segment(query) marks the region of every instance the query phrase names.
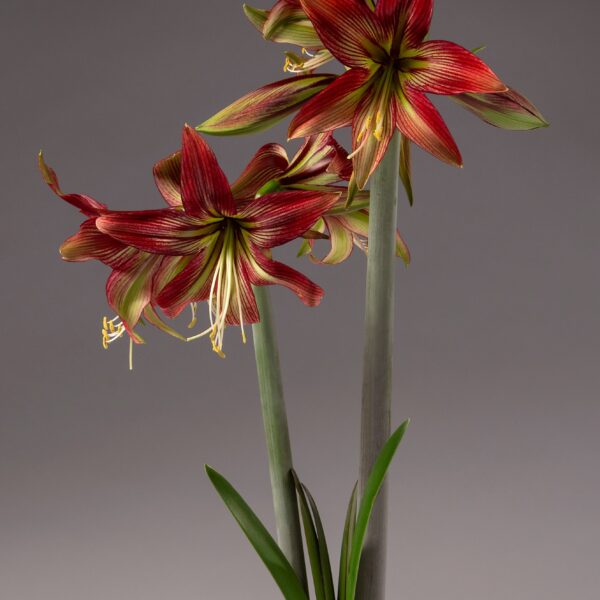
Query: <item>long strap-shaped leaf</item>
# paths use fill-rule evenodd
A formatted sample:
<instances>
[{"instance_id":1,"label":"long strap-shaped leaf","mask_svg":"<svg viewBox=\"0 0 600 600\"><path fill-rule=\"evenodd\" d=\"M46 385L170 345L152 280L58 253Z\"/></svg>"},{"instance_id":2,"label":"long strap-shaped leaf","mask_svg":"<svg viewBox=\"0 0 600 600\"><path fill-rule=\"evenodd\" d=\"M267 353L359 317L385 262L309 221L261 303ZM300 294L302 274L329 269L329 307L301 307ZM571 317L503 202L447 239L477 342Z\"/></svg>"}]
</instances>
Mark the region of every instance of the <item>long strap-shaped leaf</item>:
<instances>
[{"instance_id":1,"label":"long strap-shaped leaf","mask_svg":"<svg viewBox=\"0 0 600 600\"><path fill-rule=\"evenodd\" d=\"M346 596L346 587L347 583L350 554L356 521L358 486L358 481L354 486L347 510L341 548L339 569L338 588L338 600L345 600Z\"/></svg>"},{"instance_id":2,"label":"long strap-shaped leaf","mask_svg":"<svg viewBox=\"0 0 600 600\"><path fill-rule=\"evenodd\" d=\"M373 466L363 492L359 507L351 548L346 589L346 600L354 600L361 554L368 525L375 501L384 480L389 466L407 428L409 421L407 420L392 434L381 450Z\"/></svg>"},{"instance_id":3,"label":"long strap-shaped leaf","mask_svg":"<svg viewBox=\"0 0 600 600\"><path fill-rule=\"evenodd\" d=\"M265 527L241 496L223 476L207 465L205 467L207 474L216 490L236 520L265 565L270 572L286 600L308 600L307 594L287 559Z\"/></svg>"}]
</instances>

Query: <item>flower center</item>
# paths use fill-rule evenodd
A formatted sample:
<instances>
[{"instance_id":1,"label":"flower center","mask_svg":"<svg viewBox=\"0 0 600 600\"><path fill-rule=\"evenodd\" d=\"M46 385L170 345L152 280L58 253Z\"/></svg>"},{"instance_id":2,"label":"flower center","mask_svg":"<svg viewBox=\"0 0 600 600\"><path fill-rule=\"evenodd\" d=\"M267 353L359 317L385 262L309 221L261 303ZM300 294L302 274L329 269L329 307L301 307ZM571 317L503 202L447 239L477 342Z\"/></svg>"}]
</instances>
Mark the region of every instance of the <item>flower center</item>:
<instances>
[{"instance_id":1,"label":"flower center","mask_svg":"<svg viewBox=\"0 0 600 600\"><path fill-rule=\"evenodd\" d=\"M204 331L186 339L190 341L209 335L212 345L213 351L221 357L225 358L222 348L228 319L232 316L231 311L233 310L239 321L243 343L247 342L244 328L243 313L242 309L240 275L237 269L237 262L238 226L233 219L224 219L220 239L213 251L219 253L215 261L208 301L210 326Z\"/></svg>"}]
</instances>

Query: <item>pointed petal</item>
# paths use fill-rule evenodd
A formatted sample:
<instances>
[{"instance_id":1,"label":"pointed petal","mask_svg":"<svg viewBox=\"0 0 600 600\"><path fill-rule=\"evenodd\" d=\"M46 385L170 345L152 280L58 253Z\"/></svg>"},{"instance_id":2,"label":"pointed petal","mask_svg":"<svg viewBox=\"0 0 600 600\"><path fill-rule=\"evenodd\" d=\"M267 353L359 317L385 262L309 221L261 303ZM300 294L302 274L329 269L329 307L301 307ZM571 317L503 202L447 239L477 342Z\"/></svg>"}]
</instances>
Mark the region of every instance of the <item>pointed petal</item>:
<instances>
[{"instance_id":1,"label":"pointed petal","mask_svg":"<svg viewBox=\"0 0 600 600\"><path fill-rule=\"evenodd\" d=\"M401 257L406 266L410 265L411 259L411 255L408 246L402 237L399 231L397 229L396 236L396 256Z\"/></svg>"},{"instance_id":2,"label":"pointed petal","mask_svg":"<svg viewBox=\"0 0 600 600\"><path fill-rule=\"evenodd\" d=\"M193 254L208 243L212 234L218 227L218 221L208 224L194 217L173 209L159 209L146 211L129 211L112 212L96 220L96 225L100 231L128 245L149 252L167 255L182 255Z\"/></svg>"},{"instance_id":3,"label":"pointed petal","mask_svg":"<svg viewBox=\"0 0 600 600\"><path fill-rule=\"evenodd\" d=\"M153 168L154 179L159 191L169 206L174 207L182 207L181 184L181 152L179 151L157 162Z\"/></svg>"},{"instance_id":4,"label":"pointed petal","mask_svg":"<svg viewBox=\"0 0 600 600\"><path fill-rule=\"evenodd\" d=\"M185 210L188 214L203 217L208 215L217 216L221 215L230 216L235 214L236 206L226 177L219 165L213 151L199 134L186 124L183 131L181 170L182 199Z\"/></svg>"},{"instance_id":5,"label":"pointed petal","mask_svg":"<svg viewBox=\"0 0 600 600\"><path fill-rule=\"evenodd\" d=\"M145 321L151 324L157 328L165 333L183 341L186 341L186 338L164 322L160 316L154 308L150 304L145 307L143 312L143 316Z\"/></svg>"},{"instance_id":6,"label":"pointed petal","mask_svg":"<svg viewBox=\"0 0 600 600\"><path fill-rule=\"evenodd\" d=\"M440 160L458 166L462 166L462 159L460 153L452 136L438 111L422 92L412 89L408 84L399 94L397 101L397 126L404 135Z\"/></svg>"},{"instance_id":7,"label":"pointed petal","mask_svg":"<svg viewBox=\"0 0 600 600\"><path fill-rule=\"evenodd\" d=\"M510 130L529 130L548 126L547 122L537 108L526 98L513 89L509 89L507 92L495 94L463 94L450 97L455 101L487 123L500 128Z\"/></svg>"},{"instance_id":8,"label":"pointed petal","mask_svg":"<svg viewBox=\"0 0 600 600\"><path fill-rule=\"evenodd\" d=\"M115 239L98 230L95 223L96 218L90 218L81 225L78 233L65 240L59 249L62 259L71 262L79 262L96 259L111 267L115 268L129 261L139 250L127 246Z\"/></svg>"},{"instance_id":9,"label":"pointed petal","mask_svg":"<svg viewBox=\"0 0 600 600\"><path fill-rule=\"evenodd\" d=\"M243 10L245 14L248 19L257 30L262 34L264 26L268 18L270 11L265 9L258 9L251 6L247 4L243 4Z\"/></svg>"},{"instance_id":10,"label":"pointed petal","mask_svg":"<svg viewBox=\"0 0 600 600\"><path fill-rule=\"evenodd\" d=\"M426 42L419 46L415 56L410 59L408 68L410 69L409 80L413 87L427 93L446 94L450 95L466 92L484 93L489 92L504 92L507 87L480 58L470 51L458 45L451 42L437 40Z\"/></svg>"},{"instance_id":11,"label":"pointed petal","mask_svg":"<svg viewBox=\"0 0 600 600\"><path fill-rule=\"evenodd\" d=\"M77 208L86 216L96 216L102 214L108 210L107 206L98 202L89 196L77 194L65 194L60 188L57 176L54 170L45 163L41 150L38 155L38 165L45 182L52 190L56 195Z\"/></svg>"},{"instance_id":12,"label":"pointed petal","mask_svg":"<svg viewBox=\"0 0 600 600\"><path fill-rule=\"evenodd\" d=\"M134 327L138 322L144 308L152 301L152 283L153 277L160 264L162 256L143 253L138 253L132 260L118 269L113 270L107 281L106 288L106 294L109 303L122 320L129 332L133 332Z\"/></svg>"},{"instance_id":13,"label":"pointed petal","mask_svg":"<svg viewBox=\"0 0 600 600\"><path fill-rule=\"evenodd\" d=\"M248 204L239 216L250 236L254 244L262 248L270 248L284 244L300 236L305 232L331 207L335 204L339 197L339 193L325 193L317 191L289 191L265 195Z\"/></svg>"},{"instance_id":14,"label":"pointed petal","mask_svg":"<svg viewBox=\"0 0 600 600\"><path fill-rule=\"evenodd\" d=\"M281 285L289 289L296 294L303 303L309 306L317 306L320 302L324 293L322 289L302 274L294 269L280 262L274 261L262 254L261 250L257 249L248 260L251 267L251 277L253 285Z\"/></svg>"},{"instance_id":15,"label":"pointed petal","mask_svg":"<svg viewBox=\"0 0 600 600\"><path fill-rule=\"evenodd\" d=\"M362 0L301 0L302 7L313 24L324 46L343 64L349 67L364 67L371 63L373 56L383 53L380 43L385 38L385 33L373 11L368 8Z\"/></svg>"},{"instance_id":16,"label":"pointed petal","mask_svg":"<svg viewBox=\"0 0 600 600\"><path fill-rule=\"evenodd\" d=\"M402 42L409 47L414 47L422 42L429 30L433 11L433 0L378 0L375 11L388 33L394 40L394 45L398 46Z\"/></svg>"},{"instance_id":17,"label":"pointed petal","mask_svg":"<svg viewBox=\"0 0 600 600\"><path fill-rule=\"evenodd\" d=\"M336 79L323 91L306 103L290 124L288 135L291 138L305 137L309 135L330 131L351 124L355 112L362 96L362 87L368 81L369 73L366 69L351 69Z\"/></svg>"},{"instance_id":18,"label":"pointed petal","mask_svg":"<svg viewBox=\"0 0 600 600\"><path fill-rule=\"evenodd\" d=\"M401 138L401 143L400 164L399 175L406 192L410 206L413 206L414 201L412 185L411 153L411 142L406 136L402 135Z\"/></svg>"},{"instance_id":19,"label":"pointed petal","mask_svg":"<svg viewBox=\"0 0 600 600\"><path fill-rule=\"evenodd\" d=\"M321 75L303 75L286 79L264 86L244 96L210 118L195 128L201 132L214 135L232 135L252 133L268 128L299 108L303 103L317 94L337 77L333 75L323 74Z\"/></svg>"},{"instance_id":20,"label":"pointed petal","mask_svg":"<svg viewBox=\"0 0 600 600\"><path fill-rule=\"evenodd\" d=\"M260 321L260 315L254 294L252 289L251 278L251 266L247 258L245 253L237 253L235 262L237 274L238 275L236 281L239 286L238 293L234 293L231 299L226 321L227 325L241 325L240 314L244 324L252 324Z\"/></svg>"},{"instance_id":21,"label":"pointed petal","mask_svg":"<svg viewBox=\"0 0 600 600\"><path fill-rule=\"evenodd\" d=\"M364 97L358 109L354 119L352 136L353 140L353 167L357 185L359 189L363 189L371 175L378 165L385 153L396 127L396 103L390 86L382 82L378 89L374 89Z\"/></svg>"},{"instance_id":22,"label":"pointed petal","mask_svg":"<svg viewBox=\"0 0 600 600\"><path fill-rule=\"evenodd\" d=\"M248 198L253 198L260 189L270 181L281 176L286 170L288 166L288 158L285 149L279 144L266 144L259 149L250 161L236 181L230 186L235 199Z\"/></svg>"}]
</instances>

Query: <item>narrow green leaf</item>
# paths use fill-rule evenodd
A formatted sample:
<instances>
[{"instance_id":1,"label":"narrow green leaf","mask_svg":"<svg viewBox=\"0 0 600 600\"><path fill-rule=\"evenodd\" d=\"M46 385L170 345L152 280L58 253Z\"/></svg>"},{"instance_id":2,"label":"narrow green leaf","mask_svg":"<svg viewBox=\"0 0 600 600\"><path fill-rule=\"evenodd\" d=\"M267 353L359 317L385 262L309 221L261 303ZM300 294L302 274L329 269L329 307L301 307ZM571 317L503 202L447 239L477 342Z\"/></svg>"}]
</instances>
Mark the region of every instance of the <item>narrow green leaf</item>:
<instances>
[{"instance_id":1,"label":"narrow green leaf","mask_svg":"<svg viewBox=\"0 0 600 600\"><path fill-rule=\"evenodd\" d=\"M390 464L406 430L409 421L407 420L393 433L383 447L374 464L363 492L359 507L354 534L351 547L346 589L346 600L354 600L355 596L359 566L365 537L369 521L376 499L384 480Z\"/></svg>"},{"instance_id":2,"label":"narrow green leaf","mask_svg":"<svg viewBox=\"0 0 600 600\"><path fill-rule=\"evenodd\" d=\"M312 513L317 534L319 552L324 592L326 600L335 600L335 593L329 555L325 533L320 516L318 512L317 505L309 491L304 484L300 484L309 502Z\"/></svg>"},{"instance_id":3,"label":"narrow green leaf","mask_svg":"<svg viewBox=\"0 0 600 600\"><path fill-rule=\"evenodd\" d=\"M346 585L348 573L349 553L352 543L356 520L357 505L358 481L354 487L351 495L347 510L341 548L340 559L338 585L338 600L345 600L346 596Z\"/></svg>"},{"instance_id":4,"label":"narrow green leaf","mask_svg":"<svg viewBox=\"0 0 600 600\"><path fill-rule=\"evenodd\" d=\"M313 578L316 600L326 600L323 582L323 575L321 567L321 562L318 538L315 526L313 522L305 492L298 478L296 473L292 470L294 481L299 502L301 516L305 535L306 544Z\"/></svg>"},{"instance_id":5,"label":"narrow green leaf","mask_svg":"<svg viewBox=\"0 0 600 600\"><path fill-rule=\"evenodd\" d=\"M278 545L258 518L239 494L223 476L209 466L205 465L206 472L216 490L236 520L265 565L272 575L275 581L282 592L286 600L308 600L308 596L290 564Z\"/></svg>"}]
</instances>

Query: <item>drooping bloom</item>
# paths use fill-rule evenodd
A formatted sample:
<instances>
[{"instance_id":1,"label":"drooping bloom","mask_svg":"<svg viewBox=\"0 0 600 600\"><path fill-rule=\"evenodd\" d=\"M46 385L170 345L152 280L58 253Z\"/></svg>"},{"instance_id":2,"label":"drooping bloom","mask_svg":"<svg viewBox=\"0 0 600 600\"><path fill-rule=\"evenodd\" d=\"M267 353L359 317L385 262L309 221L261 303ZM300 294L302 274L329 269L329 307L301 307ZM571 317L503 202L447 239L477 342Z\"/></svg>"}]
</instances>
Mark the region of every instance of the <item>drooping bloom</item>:
<instances>
[{"instance_id":1,"label":"drooping bloom","mask_svg":"<svg viewBox=\"0 0 600 600\"><path fill-rule=\"evenodd\" d=\"M210 327L196 337L210 335L214 350L221 355L225 326L232 325L242 325L261 320L251 286L279 284L289 288L308 306L319 304L323 290L297 271L270 258L270 249L288 242L302 235L338 200L339 193L318 191L292 191L267 194L258 198L236 200L213 152L199 135L186 125L183 132L182 151L168 158L159 186L172 208L145 211L108 213L96 218L96 226L101 232L142 251L165 256L181 257L155 300L168 317L175 317L190 303L208 300Z\"/></svg>"},{"instance_id":2,"label":"drooping bloom","mask_svg":"<svg viewBox=\"0 0 600 600\"><path fill-rule=\"evenodd\" d=\"M312 261L323 264L338 264L349 257L354 246L366 252L368 247L369 201L369 192L358 192L351 207L347 205L348 183L352 173L352 165L344 148L339 145L329 132L308 137L291 160L282 146L278 144L266 144L257 151L240 176L231 186L235 197L253 196L267 191L308 190L340 193L340 198L313 226L304 236L305 240L300 249L299 255L309 255ZM314 241L324 236L330 240L330 250L321 260L313 254ZM410 263L410 254L398 231L396 251L406 264Z\"/></svg>"},{"instance_id":3,"label":"drooping bloom","mask_svg":"<svg viewBox=\"0 0 600 600\"><path fill-rule=\"evenodd\" d=\"M354 168L359 187L363 187L384 154L394 131L398 128L403 135L445 162L462 165L460 153L442 118L425 94L496 93L506 91L506 87L484 62L465 48L448 41L423 41L429 30L433 4L432 0L380 0L373 12L359 0L301 0L302 6L324 44L338 60L348 67L348 71L304 105L290 125L290 137L300 137L352 124Z\"/></svg>"},{"instance_id":4,"label":"drooping bloom","mask_svg":"<svg viewBox=\"0 0 600 600\"><path fill-rule=\"evenodd\" d=\"M46 164L40 151L38 160L40 170L45 181L55 194L81 211L86 217L78 232L66 240L60 247L60 254L65 261L80 262L91 260L98 260L111 268L111 273L106 284L106 295L109 304L118 316L112 319L103 318L102 341L104 348L114 341L121 338L126 331L134 343L143 343L143 339L134 329L141 319L178 338L186 339L162 321L156 310L156 296L168 280L169 274L178 259L149 253L123 243L100 231L95 224L99 217L114 214L107 206L86 195L78 194L66 194L61 190L55 171ZM163 167L160 163L154 168L158 176Z\"/></svg>"}]
</instances>

